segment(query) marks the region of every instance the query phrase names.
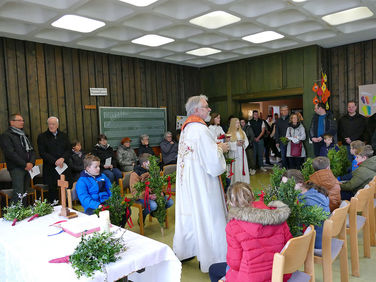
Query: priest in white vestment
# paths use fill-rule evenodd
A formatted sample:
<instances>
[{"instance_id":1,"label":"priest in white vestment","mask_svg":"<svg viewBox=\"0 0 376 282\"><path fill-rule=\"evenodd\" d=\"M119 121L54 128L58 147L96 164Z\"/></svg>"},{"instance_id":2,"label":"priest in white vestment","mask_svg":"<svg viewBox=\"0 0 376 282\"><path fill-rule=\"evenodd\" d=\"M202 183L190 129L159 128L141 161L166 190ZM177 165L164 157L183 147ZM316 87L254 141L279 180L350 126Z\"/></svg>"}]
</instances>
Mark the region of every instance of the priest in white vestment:
<instances>
[{"instance_id":1,"label":"priest in white vestment","mask_svg":"<svg viewBox=\"0 0 376 282\"><path fill-rule=\"evenodd\" d=\"M228 143L218 143L204 122L208 117L211 110L208 105L206 95L189 97L186 107L188 118L183 126L179 142L179 148L177 164L176 185L175 224L175 233L173 243L173 249L178 258L182 260L197 256L202 272L208 272L210 264L226 261L227 246L225 230L227 213L223 189L221 185L219 176L226 170L226 163L222 152L228 152Z\"/></svg>"}]
</instances>

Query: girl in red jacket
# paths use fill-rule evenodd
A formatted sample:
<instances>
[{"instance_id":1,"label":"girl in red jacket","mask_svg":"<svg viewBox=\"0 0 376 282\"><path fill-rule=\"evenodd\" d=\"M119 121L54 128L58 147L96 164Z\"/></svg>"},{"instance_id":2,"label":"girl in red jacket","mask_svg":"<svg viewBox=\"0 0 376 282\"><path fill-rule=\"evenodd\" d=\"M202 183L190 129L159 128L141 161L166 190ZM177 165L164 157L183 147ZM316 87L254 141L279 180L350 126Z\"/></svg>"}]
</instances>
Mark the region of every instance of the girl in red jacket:
<instances>
[{"instance_id":1,"label":"girl in red jacket","mask_svg":"<svg viewBox=\"0 0 376 282\"><path fill-rule=\"evenodd\" d=\"M217 281L226 274L226 282L244 281L253 282L271 281L272 270L274 253L280 252L288 240L292 237L286 221L290 213L289 207L280 201L273 201L267 206L261 201L254 202L254 196L248 184L240 182L235 182L229 189L227 193L228 204L229 206L228 223L226 227L226 234L228 247L227 252L227 263L221 263L212 265L209 270L211 281Z\"/></svg>"}]
</instances>

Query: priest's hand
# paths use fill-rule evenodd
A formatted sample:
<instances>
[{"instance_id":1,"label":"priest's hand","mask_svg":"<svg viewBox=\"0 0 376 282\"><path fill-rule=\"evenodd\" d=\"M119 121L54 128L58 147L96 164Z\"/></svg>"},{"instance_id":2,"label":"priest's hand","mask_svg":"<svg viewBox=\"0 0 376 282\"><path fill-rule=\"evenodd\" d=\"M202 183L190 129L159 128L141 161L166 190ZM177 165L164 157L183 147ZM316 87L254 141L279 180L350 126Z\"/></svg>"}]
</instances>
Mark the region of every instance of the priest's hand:
<instances>
[{"instance_id":1,"label":"priest's hand","mask_svg":"<svg viewBox=\"0 0 376 282\"><path fill-rule=\"evenodd\" d=\"M224 154L225 153L229 151L229 147L228 143L221 143L217 144L219 148L221 148Z\"/></svg>"}]
</instances>

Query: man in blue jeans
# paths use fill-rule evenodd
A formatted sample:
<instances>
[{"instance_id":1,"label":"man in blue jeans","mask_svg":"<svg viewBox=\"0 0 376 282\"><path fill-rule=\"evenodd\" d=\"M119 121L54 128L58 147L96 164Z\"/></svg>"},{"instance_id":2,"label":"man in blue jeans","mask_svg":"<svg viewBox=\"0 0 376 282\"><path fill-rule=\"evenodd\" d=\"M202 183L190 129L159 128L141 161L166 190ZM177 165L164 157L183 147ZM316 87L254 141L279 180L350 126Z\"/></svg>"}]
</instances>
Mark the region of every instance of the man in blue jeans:
<instances>
[{"instance_id":1,"label":"man in blue jeans","mask_svg":"<svg viewBox=\"0 0 376 282\"><path fill-rule=\"evenodd\" d=\"M280 149L282 161L282 166L287 169L288 169L288 164L286 156L287 146L287 145L283 144L280 138L286 136L286 132L289 125L289 113L288 106L283 104L280 108L280 117L276 122L275 134L274 137L276 141L276 147Z\"/></svg>"},{"instance_id":2,"label":"man in blue jeans","mask_svg":"<svg viewBox=\"0 0 376 282\"><path fill-rule=\"evenodd\" d=\"M256 159L256 163L260 170L265 172L266 170L263 165L264 143L263 137L265 133L265 124L263 120L259 118L259 113L257 110L253 110L253 118L249 121L250 125L252 128L255 135L254 142L254 155Z\"/></svg>"},{"instance_id":3,"label":"man in blue jeans","mask_svg":"<svg viewBox=\"0 0 376 282\"><path fill-rule=\"evenodd\" d=\"M139 156L139 161L140 165L135 166L133 171L130 176L130 186L132 194L135 195L137 191L134 189L134 185L138 182L145 182L150 177L149 170L149 164L150 166L149 158L151 155L147 153L144 153ZM145 221L146 216L150 213L157 210L156 195L154 194L149 195L149 201L145 206L144 199L144 193L142 193L137 201L142 204L143 208L143 220ZM171 199L168 200L165 196L166 202L166 206L165 204L166 209L173 205L173 200Z\"/></svg>"}]
</instances>

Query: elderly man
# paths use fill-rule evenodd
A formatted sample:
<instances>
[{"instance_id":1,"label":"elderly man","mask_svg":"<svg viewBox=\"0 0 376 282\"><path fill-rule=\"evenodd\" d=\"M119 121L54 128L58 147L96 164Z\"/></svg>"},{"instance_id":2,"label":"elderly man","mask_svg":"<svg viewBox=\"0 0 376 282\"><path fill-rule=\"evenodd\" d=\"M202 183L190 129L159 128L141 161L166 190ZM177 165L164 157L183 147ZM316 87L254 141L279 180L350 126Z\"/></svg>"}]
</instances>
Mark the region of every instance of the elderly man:
<instances>
[{"instance_id":1,"label":"elderly man","mask_svg":"<svg viewBox=\"0 0 376 282\"><path fill-rule=\"evenodd\" d=\"M312 119L309 132L310 138L313 142L314 154L316 157L319 156L321 146L324 144L323 137L326 134L331 134L334 138L334 143L338 143L336 141L337 126L333 116L331 112L326 112L326 108L324 103L317 103L314 108L315 114Z\"/></svg>"},{"instance_id":2,"label":"elderly man","mask_svg":"<svg viewBox=\"0 0 376 282\"><path fill-rule=\"evenodd\" d=\"M173 243L173 250L181 261L197 256L202 271L207 272L211 264L224 261L226 257L226 237L225 233L226 221L226 206L219 176L226 170L226 163L223 155L229 148L227 143L217 143L204 121L210 118L209 114L211 110L208 105L206 95L189 97L185 107L188 117L182 128L179 144L179 151L177 163L176 190L175 233Z\"/></svg>"},{"instance_id":3,"label":"elderly man","mask_svg":"<svg viewBox=\"0 0 376 282\"><path fill-rule=\"evenodd\" d=\"M164 135L164 139L160 144L160 146L162 154L162 159L163 165L174 164L176 164L177 160L178 148L178 144L172 140L172 133L168 130Z\"/></svg>"},{"instance_id":4,"label":"elderly man","mask_svg":"<svg viewBox=\"0 0 376 282\"><path fill-rule=\"evenodd\" d=\"M0 136L0 144L4 154L8 170L12 180L12 185L13 191L11 196L11 200L14 204L18 199L18 194L24 194L30 186L30 176L28 172L32 169L35 163L35 153L31 143L23 131L24 123L23 117L19 114L14 114L10 116L9 121L10 127Z\"/></svg>"},{"instance_id":5,"label":"elderly man","mask_svg":"<svg viewBox=\"0 0 376 282\"><path fill-rule=\"evenodd\" d=\"M58 118L52 116L47 119L48 129L44 132L39 135L37 141L38 145L39 153L43 160L43 173L44 183L48 185L48 200L52 203L53 201L58 199L57 181L60 177L58 173L55 168L58 167L63 167L64 162L69 158L71 148L69 140L66 134L58 130L59 124ZM65 170L64 174L68 172Z\"/></svg>"}]
</instances>

